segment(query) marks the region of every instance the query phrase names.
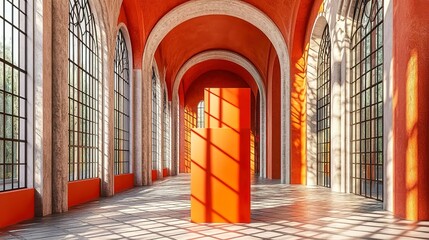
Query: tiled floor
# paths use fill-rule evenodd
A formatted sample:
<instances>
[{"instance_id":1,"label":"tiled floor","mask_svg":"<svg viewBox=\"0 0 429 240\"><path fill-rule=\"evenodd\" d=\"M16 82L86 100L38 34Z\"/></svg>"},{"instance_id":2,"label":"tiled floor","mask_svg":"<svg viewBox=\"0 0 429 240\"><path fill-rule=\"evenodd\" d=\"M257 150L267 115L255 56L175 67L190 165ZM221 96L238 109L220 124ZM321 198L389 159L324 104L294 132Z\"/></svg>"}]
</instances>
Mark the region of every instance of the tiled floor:
<instances>
[{"instance_id":1,"label":"tiled floor","mask_svg":"<svg viewBox=\"0 0 429 240\"><path fill-rule=\"evenodd\" d=\"M281 185L270 181L259 182L252 186L252 224L190 224L189 175L180 175L160 182L151 187L137 188L111 198L106 198L73 209L67 213L38 219L3 230L0 234L0 239L84 239L88 238L101 239L230 239L387 239L429 239L429 222L413 223L393 218L389 213L381 210L381 203L348 194L331 193L328 189Z\"/></svg>"}]
</instances>

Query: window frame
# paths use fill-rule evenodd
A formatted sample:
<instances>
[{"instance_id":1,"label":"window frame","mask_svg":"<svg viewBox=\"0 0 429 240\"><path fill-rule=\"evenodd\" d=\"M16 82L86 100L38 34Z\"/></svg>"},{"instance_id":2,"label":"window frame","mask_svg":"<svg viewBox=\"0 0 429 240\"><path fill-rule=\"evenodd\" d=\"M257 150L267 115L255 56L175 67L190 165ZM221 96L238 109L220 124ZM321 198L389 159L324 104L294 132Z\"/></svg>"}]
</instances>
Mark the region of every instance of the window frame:
<instances>
[{"instance_id":1,"label":"window frame","mask_svg":"<svg viewBox=\"0 0 429 240\"><path fill-rule=\"evenodd\" d=\"M68 180L72 181L95 178L99 178L100 150L100 143L99 139L102 137L99 130L100 124L100 101L102 94L100 87L102 84L99 70L101 69L97 26L94 13L88 0L69 0L69 53L68 57L69 111L69 159L68 163L69 175ZM82 25L80 20L75 22L73 20L77 13L81 19L79 11L83 11L85 23ZM93 80L84 86L84 81L89 79ZM86 26L85 31L82 31L82 26ZM77 50L75 47L75 42L77 45ZM76 122L77 127L73 126ZM88 66L92 64L92 68ZM73 77L77 76L77 80Z\"/></svg>"},{"instance_id":2,"label":"window frame","mask_svg":"<svg viewBox=\"0 0 429 240\"><path fill-rule=\"evenodd\" d=\"M197 128L205 128L205 104L204 100L202 100L198 102L197 107Z\"/></svg>"},{"instance_id":3,"label":"window frame","mask_svg":"<svg viewBox=\"0 0 429 240\"><path fill-rule=\"evenodd\" d=\"M0 179L0 192L4 192L28 188L32 186L32 172L33 166L31 153L32 151L32 131L28 131L33 128L33 112L32 108L33 96L32 91L33 85L32 70L32 54L33 44L32 40L33 30L33 3L23 0L16 3L9 1L3 1L3 5L0 5L1 9L0 17L1 45L0 67L3 70L0 72L2 81L0 83L2 103L0 107L2 114L0 114L1 127L2 133L0 137L0 155L3 161L0 165L0 169L2 176ZM12 32L9 44L12 49L10 54L10 58L7 60L6 47L6 26L9 26ZM10 72L11 85L9 90L6 89L7 68ZM6 166L9 165L11 172L11 177L6 179ZM9 136L6 126L7 119L10 119L11 128ZM9 141L12 153L7 154L6 145ZM7 98L10 99L10 110L7 112ZM7 5L10 6L10 13L6 14ZM9 155L11 158L8 164L5 158ZM14 85L15 77L17 82L18 86ZM18 109L13 108L16 102ZM18 124L17 129L14 128L16 122ZM21 6L22 2L26 6ZM15 156L15 146L17 156ZM8 183L12 184L7 187Z\"/></svg>"},{"instance_id":4,"label":"window frame","mask_svg":"<svg viewBox=\"0 0 429 240\"><path fill-rule=\"evenodd\" d=\"M117 34L114 63L114 96L114 171L114 175L127 174L132 173L131 164L131 117L131 78L129 50L127 44L124 33L120 28ZM118 159L120 152L125 154L122 161ZM123 88L119 88L121 82ZM124 119L121 121L117 121L120 119ZM118 136L122 134L122 138Z\"/></svg>"},{"instance_id":5,"label":"window frame","mask_svg":"<svg viewBox=\"0 0 429 240\"><path fill-rule=\"evenodd\" d=\"M350 112L350 133L351 183L352 192L365 197L383 201L384 197L384 151L383 147L384 143L384 102L383 97L384 91L383 87L384 55L384 15L383 17L384 3L380 0L366 0L357 2L354 8L353 19L354 23L352 31L351 44L351 53L352 59L351 63L350 100L351 107Z\"/></svg>"},{"instance_id":6,"label":"window frame","mask_svg":"<svg viewBox=\"0 0 429 240\"><path fill-rule=\"evenodd\" d=\"M316 111L316 127L317 143L317 155L316 159L317 165L317 185L331 188L331 110L331 79L331 43L329 25L325 26L320 42L319 47L317 66L317 75L316 80L317 84Z\"/></svg>"}]
</instances>

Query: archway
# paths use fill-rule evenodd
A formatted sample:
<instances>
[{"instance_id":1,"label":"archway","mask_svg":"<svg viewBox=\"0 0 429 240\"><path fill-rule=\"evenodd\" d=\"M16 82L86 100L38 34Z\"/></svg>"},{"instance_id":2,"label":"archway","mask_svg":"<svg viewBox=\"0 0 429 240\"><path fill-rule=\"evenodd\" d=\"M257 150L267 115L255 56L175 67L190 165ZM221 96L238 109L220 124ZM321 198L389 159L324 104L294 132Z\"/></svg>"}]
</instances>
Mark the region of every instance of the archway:
<instances>
[{"instance_id":1,"label":"archway","mask_svg":"<svg viewBox=\"0 0 429 240\"><path fill-rule=\"evenodd\" d=\"M290 157L289 153L290 145L290 63L288 50L283 36L277 26L268 16L258 9L250 4L240 1L214 0L212 1L193 1L187 2L175 8L168 13L156 24L148 38L145 48L143 58L143 83L144 87L143 102L146 103L150 102L149 95L147 91L150 87L150 75L151 71L150 67L154 58L155 52L162 40L169 32L182 23L186 21L197 17L209 15L225 15L235 17L243 20L251 24L256 27L268 37L276 51L279 59L281 72L281 94L282 98L281 105L281 173L282 183L290 183ZM175 131L173 138L174 144L173 154L173 159L177 161L179 154L178 146L179 138ZM178 124L177 114L178 110L177 106L173 104L173 126L177 128ZM144 126L148 126L149 119L143 115ZM150 143L144 143L144 149L149 151ZM145 132L150 132L150 126L144 131ZM177 173L177 168L172 170L173 173ZM265 177L265 171L261 171ZM176 98L172 100L178 102ZM148 160L151 156L146 156ZM172 165L177 167L177 164Z\"/></svg>"}]
</instances>

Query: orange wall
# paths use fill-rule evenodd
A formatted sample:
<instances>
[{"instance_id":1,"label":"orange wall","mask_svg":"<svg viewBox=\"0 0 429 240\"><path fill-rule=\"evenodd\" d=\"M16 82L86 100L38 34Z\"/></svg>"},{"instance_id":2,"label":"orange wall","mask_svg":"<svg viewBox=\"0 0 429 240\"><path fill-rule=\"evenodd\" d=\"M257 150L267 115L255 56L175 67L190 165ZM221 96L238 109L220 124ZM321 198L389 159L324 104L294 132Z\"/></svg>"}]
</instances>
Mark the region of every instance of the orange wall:
<instances>
[{"instance_id":1,"label":"orange wall","mask_svg":"<svg viewBox=\"0 0 429 240\"><path fill-rule=\"evenodd\" d=\"M429 139L428 125L429 119L429 47L427 43L429 39L429 19L428 8L429 4L427 0L419 0L409 1L393 0L393 7L394 19L393 26L394 40L393 44L394 80L394 94L388 98L393 99L394 117L393 121L394 151L394 214L399 217L414 220L429 220L429 149L428 145Z\"/></svg>"},{"instance_id":2,"label":"orange wall","mask_svg":"<svg viewBox=\"0 0 429 240\"><path fill-rule=\"evenodd\" d=\"M279 62L277 56L273 64L273 72L272 79L268 82L267 95L267 138L267 164L266 162L267 170L267 177L270 179L280 179L281 175L280 167L281 161L281 103L281 90L280 71L280 67Z\"/></svg>"},{"instance_id":3,"label":"orange wall","mask_svg":"<svg viewBox=\"0 0 429 240\"><path fill-rule=\"evenodd\" d=\"M152 182L155 182L158 178L158 171L156 170L152 170L152 175L151 173L152 178Z\"/></svg>"},{"instance_id":4,"label":"orange wall","mask_svg":"<svg viewBox=\"0 0 429 240\"><path fill-rule=\"evenodd\" d=\"M130 173L132 174L127 174L115 175L114 178L114 193L119 193L130 189L134 187L134 174Z\"/></svg>"},{"instance_id":5,"label":"orange wall","mask_svg":"<svg viewBox=\"0 0 429 240\"><path fill-rule=\"evenodd\" d=\"M22 190L17 190L5 192L0 192L0 228L1 228L15 224L25 220L33 219L35 214L34 209L34 197L35 193L34 189L20 189Z\"/></svg>"},{"instance_id":6,"label":"orange wall","mask_svg":"<svg viewBox=\"0 0 429 240\"><path fill-rule=\"evenodd\" d=\"M167 168L163 168L163 177L165 177L169 176L169 169Z\"/></svg>"},{"instance_id":7,"label":"orange wall","mask_svg":"<svg viewBox=\"0 0 429 240\"><path fill-rule=\"evenodd\" d=\"M306 100L306 61L310 35L318 12L323 1L319 0L314 1L302 0L300 9L298 10L294 33L293 34L291 70L291 154L291 183L296 184L306 184Z\"/></svg>"},{"instance_id":8,"label":"orange wall","mask_svg":"<svg viewBox=\"0 0 429 240\"><path fill-rule=\"evenodd\" d=\"M74 206L96 200L100 197L100 188L101 180L98 178L92 178L94 179L89 179L74 181L68 183L68 207L70 208Z\"/></svg>"}]
</instances>

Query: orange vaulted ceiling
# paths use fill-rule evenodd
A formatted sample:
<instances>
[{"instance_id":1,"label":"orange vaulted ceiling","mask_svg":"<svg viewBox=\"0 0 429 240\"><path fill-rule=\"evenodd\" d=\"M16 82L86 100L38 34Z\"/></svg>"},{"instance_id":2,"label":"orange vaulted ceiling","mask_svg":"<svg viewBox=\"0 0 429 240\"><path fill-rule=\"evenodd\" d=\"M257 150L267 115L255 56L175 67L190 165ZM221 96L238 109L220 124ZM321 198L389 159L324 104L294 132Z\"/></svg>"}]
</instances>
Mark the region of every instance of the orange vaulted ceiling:
<instances>
[{"instance_id":1,"label":"orange vaulted ceiling","mask_svg":"<svg viewBox=\"0 0 429 240\"><path fill-rule=\"evenodd\" d=\"M209 60L204 62L197 64L188 70L186 74L183 77L181 83L183 86L184 94L186 95L188 91L196 80L206 73L214 70L218 70L226 72L234 73L238 77L244 81L251 89L255 96L258 92L258 87L252 77L245 69L238 65L234 63L222 60Z\"/></svg>"},{"instance_id":2,"label":"orange vaulted ceiling","mask_svg":"<svg viewBox=\"0 0 429 240\"><path fill-rule=\"evenodd\" d=\"M227 16L220 16L207 16L195 18L184 23L178 26L169 33L160 44L157 56L160 56L163 62L158 64L163 66L167 69L166 76L167 83L170 87L180 68L188 59L197 54L208 50L223 49L238 53L251 61L264 77L267 70L267 63L269 58L271 43L261 31L246 22L239 19Z\"/></svg>"},{"instance_id":3,"label":"orange vaulted ceiling","mask_svg":"<svg viewBox=\"0 0 429 240\"><path fill-rule=\"evenodd\" d=\"M206 50L221 49L230 50L241 54L255 64L264 78L266 78L269 59L273 51L270 51L271 45L267 38L256 28L244 21L230 17L217 15L212 15L192 19L178 26L169 33L159 46L156 56L159 65L167 70L166 77L167 83L171 90L171 80L185 61L194 55ZM141 61L147 38L155 25L163 16L176 7L188 1L184 0L124 0L118 22L125 22L129 30L133 47L134 64L136 68L141 67ZM314 0L244 0L266 14L277 26L281 32L291 53L293 48L302 48L303 42L293 42L299 36L304 34L309 11L313 4Z\"/></svg>"},{"instance_id":4,"label":"orange vaulted ceiling","mask_svg":"<svg viewBox=\"0 0 429 240\"><path fill-rule=\"evenodd\" d=\"M141 28L143 25L141 38L143 43L157 22L167 13L179 5L189 1L190 0L123 0L123 7L127 16L128 22L134 28ZM283 33L285 39L289 40L291 36L288 34L293 27L295 21L297 10L303 3L306 4L314 0L246 0L243 2L248 2L263 12L270 17Z\"/></svg>"}]
</instances>

